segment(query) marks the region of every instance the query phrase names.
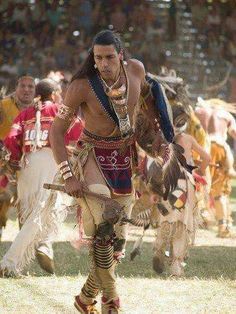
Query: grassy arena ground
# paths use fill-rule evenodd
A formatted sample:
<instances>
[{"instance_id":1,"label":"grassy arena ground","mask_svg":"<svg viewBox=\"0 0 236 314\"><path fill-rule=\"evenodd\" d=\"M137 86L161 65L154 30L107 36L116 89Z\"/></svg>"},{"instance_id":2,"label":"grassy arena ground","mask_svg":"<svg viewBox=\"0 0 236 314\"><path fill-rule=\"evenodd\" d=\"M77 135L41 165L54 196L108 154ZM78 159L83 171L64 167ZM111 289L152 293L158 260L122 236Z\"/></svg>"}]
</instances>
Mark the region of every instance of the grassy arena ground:
<instances>
[{"instance_id":1,"label":"grassy arena ground","mask_svg":"<svg viewBox=\"0 0 236 314\"><path fill-rule=\"evenodd\" d=\"M152 256L152 243L155 233L151 231L146 235L141 256L138 256L134 262L129 261L129 255L133 242L141 232L136 229L131 229L127 250L127 256L125 260L118 268L118 287L121 296L123 308L122 313L134 314L183 313L236 313L236 239L217 239L214 231L199 230L197 234L196 246L191 249L188 264L185 269L186 275L184 279L172 279L166 275L158 276L154 273L151 266ZM79 291L84 281L88 268L87 250L83 249L78 253L67 241L72 236L74 224L70 216L68 220L62 227L60 234L54 245L55 252L56 276L47 276L39 267L36 262L31 264L28 276L20 279L0 279L0 314L8 313L13 314L56 314L63 313L70 314L77 313L73 306L73 298ZM17 224L13 214L3 235L3 241L0 245L0 258L4 254L17 233ZM236 222L236 182L235 182L231 200L233 215Z\"/></svg>"}]
</instances>

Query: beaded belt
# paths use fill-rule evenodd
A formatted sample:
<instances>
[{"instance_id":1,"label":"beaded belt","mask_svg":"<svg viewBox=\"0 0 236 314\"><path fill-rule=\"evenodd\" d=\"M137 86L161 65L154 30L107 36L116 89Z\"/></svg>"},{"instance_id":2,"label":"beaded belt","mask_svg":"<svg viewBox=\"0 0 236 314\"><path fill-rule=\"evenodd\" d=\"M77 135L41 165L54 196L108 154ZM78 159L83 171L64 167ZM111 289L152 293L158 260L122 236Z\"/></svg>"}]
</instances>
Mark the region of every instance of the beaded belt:
<instances>
[{"instance_id":1,"label":"beaded belt","mask_svg":"<svg viewBox=\"0 0 236 314\"><path fill-rule=\"evenodd\" d=\"M81 137L81 141L79 142L85 142L92 143L95 147L100 148L114 149L118 149L122 147L124 144L124 142L126 146L129 146L133 144L134 142L134 136L132 136L128 139L124 140L121 136L113 137L104 137L93 134L88 131L89 130L84 129Z\"/></svg>"}]
</instances>

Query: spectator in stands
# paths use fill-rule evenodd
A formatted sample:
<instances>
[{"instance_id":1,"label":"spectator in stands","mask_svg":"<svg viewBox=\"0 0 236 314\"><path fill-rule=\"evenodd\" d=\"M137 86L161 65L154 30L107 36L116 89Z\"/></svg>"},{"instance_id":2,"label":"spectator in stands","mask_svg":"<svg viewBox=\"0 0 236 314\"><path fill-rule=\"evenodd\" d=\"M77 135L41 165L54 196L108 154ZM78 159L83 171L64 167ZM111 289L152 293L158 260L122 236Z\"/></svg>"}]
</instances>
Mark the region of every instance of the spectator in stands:
<instances>
[{"instance_id":1,"label":"spectator in stands","mask_svg":"<svg viewBox=\"0 0 236 314\"><path fill-rule=\"evenodd\" d=\"M229 60L231 60L235 58L236 56L236 32L232 32L230 38L230 40L228 42L228 46L227 55Z\"/></svg>"},{"instance_id":2,"label":"spectator in stands","mask_svg":"<svg viewBox=\"0 0 236 314\"><path fill-rule=\"evenodd\" d=\"M35 2L32 7L31 14L32 29L35 30L37 30L41 28L44 23L45 25L47 18L46 11L45 2L40 0L35 0Z\"/></svg>"},{"instance_id":3,"label":"spectator in stands","mask_svg":"<svg viewBox=\"0 0 236 314\"><path fill-rule=\"evenodd\" d=\"M213 5L212 9L209 13L207 19L207 28L214 31L219 32L220 30L221 25L222 21L221 22L220 8L218 3L213 3Z\"/></svg>"},{"instance_id":4,"label":"spectator in stands","mask_svg":"<svg viewBox=\"0 0 236 314\"><path fill-rule=\"evenodd\" d=\"M86 34L90 34L93 26L92 13L92 6L91 1L87 0L77 0L76 3L75 1L77 8L79 4L79 11L78 26L82 29L84 29Z\"/></svg>"},{"instance_id":5,"label":"spectator in stands","mask_svg":"<svg viewBox=\"0 0 236 314\"><path fill-rule=\"evenodd\" d=\"M207 45L207 50L208 56L214 59L216 59L223 54L222 53L223 46L219 39L219 38L213 30L209 30L207 38L208 38Z\"/></svg>"},{"instance_id":6,"label":"spectator in stands","mask_svg":"<svg viewBox=\"0 0 236 314\"><path fill-rule=\"evenodd\" d=\"M43 54L41 59L42 65L42 72L45 73L50 71L51 70L55 70L56 68L56 64L55 57L52 50L49 48L47 49L46 49L44 54Z\"/></svg>"},{"instance_id":7,"label":"spectator in stands","mask_svg":"<svg viewBox=\"0 0 236 314\"><path fill-rule=\"evenodd\" d=\"M226 27L226 31L229 33L231 33L236 32L236 10L234 7L234 10L230 12L229 16L227 18L225 23Z\"/></svg>"},{"instance_id":8,"label":"spectator in stands","mask_svg":"<svg viewBox=\"0 0 236 314\"><path fill-rule=\"evenodd\" d=\"M25 31L28 27L29 23L28 25L29 8L27 4L22 2L18 2L20 3L16 3L14 9L13 14L11 17L11 21L15 30L16 33L21 33Z\"/></svg>"},{"instance_id":9,"label":"spectator in stands","mask_svg":"<svg viewBox=\"0 0 236 314\"><path fill-rule=\"evenodd\" d=\"M205 0L195 0L193 5L192 6L191 10L192 14L193 24L199 31L199 32L203 32L204 31L206 27L206 23L208 12L207 6L205 2Z\"/></svg>"},{"instance_id":10,"label":"spectator in stands","mask_svg":"<svg viewBox=\"0 0 236 314\"><path fill-rule=\"evenodd\" d=\"M126 17L124 13L123 14L122 9L120 5L116 5L113 12L111 13L110 17L110 21L109 21L112 26L113 24L113 28L116 30L121 32L124 31L124 30L126 26Z\"/></svg>"},{"instance_id":11,"label":"spectator in stands","mask_svg":"<svg viewBox=\"0 0 236 314\"><path fill-rule=\"evenodd\" d=\"M175 39L175 14L179 7L179 1L173 0L169 3L169 31L166 30L167 24L165 19L168 15L168 9L162 9L158 12L160 3L156 1L142 0L102 0L98 1L92 0L72 0L58 1L54 0L48 1L36 0L32 1L20 0L13 0L9 1L0 1L0 18L1 22L0 35L0 54L4 60L4 69L12 71L12 65L5 64L10 56L14 61L14 65L18 68L19 74L30 73L34 76L35 70L38 77L44 77L48 71L62 69L66 66L71 73L76 70L87 55L87 43L93 35L102 29L108 28L108 24L113 24L115 29L120 31L124 34L127 47L132 39L132 47L131 56L149 63L150 59L156 61L162 50L159 43ZM232 34L236 32L236 19L235 0L228 0L226 5L215 1L208 5L206 0L183 0L187 11L192 10L194 24L203 34L208 29L213 31L217 38L213 39L211 35L206 40L206 45L210 54L209 59L221 51L222 43L218 40L222 37L225 42L226 52L223 56L231 61L235 54L235 41ZM0 89L2 84L8 77L1 77ZM212 12L207 11L210 5L214 6ZM28 53L29 47L33 52L30 57ZM158 40L156 35L161 36ZM165 58L165 62L169 60Z\"/></svg>"},{"instance_id":12,"label":"spectator in stands","mask_svg":"<svg viewBox=\"0 0 236 314\"><path fill-rule=\"evenodd\" d=\"M0 71L1 72L7 74L5 75L9 75L13 77L17 75L18 71L18 68L13 59L14 58L10 56L7 60L6 58L5 61L3 65L1 66Z\"/></svg>"},{"instance_id":13,"label":"spectator in stands","mask_svg":"<svg viewBox=\"0 0 236 314\"><path fill-rule=\"evenodd\" d=\"M176 2L175 0L171 0L170 6L168 10L168 33L169 39L170 41L174 41L176 38L176 15L177 11Z\"/></svg>"},{"instance_id":14,"label":"spectator in stands","mask_svg":"<svg viewBox=\"0 0 236 314\"><path fill-rule=\"evenodd\" d=\"M58 2L57 0L53 0L53 1L50 8L46 11L46 15L51 28L54 29L56 29L60 22L62 17L62 12L59 6L58 7Z\"/></svg>"}]
</instances>

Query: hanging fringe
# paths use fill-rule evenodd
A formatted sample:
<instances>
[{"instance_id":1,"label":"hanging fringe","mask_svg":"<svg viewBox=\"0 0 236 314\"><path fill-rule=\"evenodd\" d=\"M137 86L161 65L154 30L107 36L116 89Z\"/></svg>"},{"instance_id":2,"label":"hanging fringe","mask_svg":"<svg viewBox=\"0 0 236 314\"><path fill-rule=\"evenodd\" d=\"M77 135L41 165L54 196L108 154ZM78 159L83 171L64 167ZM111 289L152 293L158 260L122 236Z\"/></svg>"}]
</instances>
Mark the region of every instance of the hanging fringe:
<instances>
[{"instance_id":1,"label":"hanging fringe","mask_svg":"<svg viewBox=\"0 0 236 314\"><path fill-rule=\"evenodd\" d=\"M68 212L68 205L62 205L62 201L60 196L58 192L51 192L51 193L46 203L42 208L38 208L31 213L29 219L34 222L34 232L33 237L23 253L17 264L9 259L6 253L0 264L0 268L4 270L8 274L20 275L23 270L35 257L36 249L39 245L41 241L45 240L46 237L50 234L51 238L56 235L62 222L66 219ZM27 228L27 220L20 232L24 232L24 228ZM32 227L32 222L31 223L31 229Z\"/></svg>"},{"instance_id":2,"label":"hanging fringe","mask_svg":"<svg viewBox=\"0 0 236 314\"><path fill-rule=\"evenodd\" d=\"M41 97L38 97L36 100L35 104L36 114L35 129L34 127L35 133L35 138L34 143L32 148L32 152L35 152L37 149L42 147L41 138L41 114L42 106Z\"/></svg>"}]
</instances>

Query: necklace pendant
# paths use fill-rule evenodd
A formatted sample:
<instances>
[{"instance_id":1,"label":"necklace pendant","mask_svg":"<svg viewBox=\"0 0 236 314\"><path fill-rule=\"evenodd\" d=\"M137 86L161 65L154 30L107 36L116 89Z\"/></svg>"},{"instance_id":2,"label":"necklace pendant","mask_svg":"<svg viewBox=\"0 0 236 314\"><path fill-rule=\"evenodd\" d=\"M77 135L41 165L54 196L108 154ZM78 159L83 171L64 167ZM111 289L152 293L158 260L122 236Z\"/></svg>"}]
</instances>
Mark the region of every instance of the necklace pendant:
<instances>
[{"instance_id":1,"label":"necklace pendant","mask_svg":"<svg viewBox=\"0 0 236 314\"><path fill-rule=\"evenodd\" d=\"M106 86L105 88L105 92L108 96L111 91L110 87Z\"/></svg>"},{"instance_id":2,"label":"necklace pendant","mask_svg":"<svg viewBox=\"0 0 236 314\"><path fill-rule=\"evenodd\" d=\"M126 101L126 99L124 98L120 99L112 99L112 102L116 105L125 105Z\"/></svg>"},{"instance_id":3,"label":"necklace pendant","mask_svg":"<svg viewBox=\"0 0 236 314\"><path fill-rule=\"evenodd\" d=\"M114 97L113 93L114 95L114 91L113 90L109 88L110 89L106 91L107 96L111 98Z\"/></svg>"}]
</instances>

